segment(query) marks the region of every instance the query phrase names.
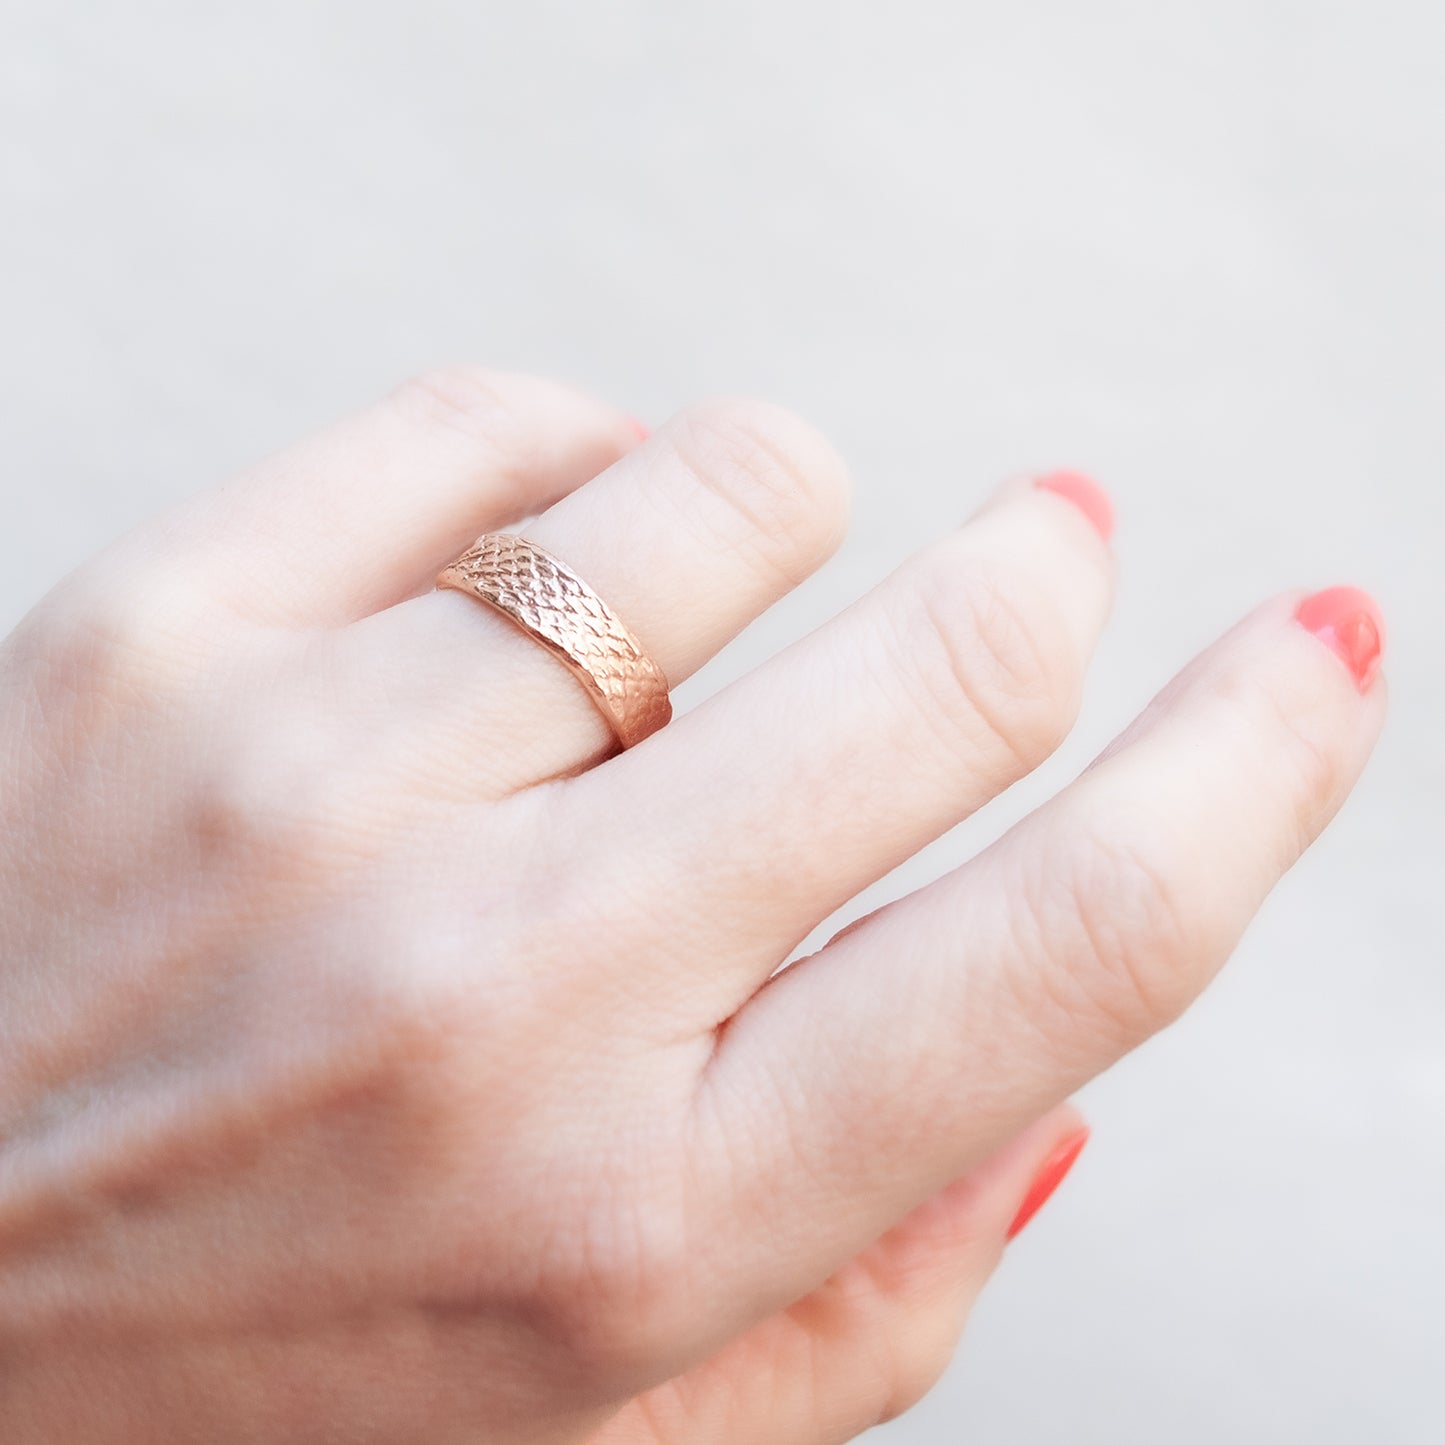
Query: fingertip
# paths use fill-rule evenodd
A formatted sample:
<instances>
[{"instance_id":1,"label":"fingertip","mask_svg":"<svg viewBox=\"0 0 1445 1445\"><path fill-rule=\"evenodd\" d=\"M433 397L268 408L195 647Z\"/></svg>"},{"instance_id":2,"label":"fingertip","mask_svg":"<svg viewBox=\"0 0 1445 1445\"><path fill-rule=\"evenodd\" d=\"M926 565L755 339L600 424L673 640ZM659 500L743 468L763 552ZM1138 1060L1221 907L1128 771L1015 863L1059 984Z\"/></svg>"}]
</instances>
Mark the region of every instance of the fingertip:
<instances>
[{"instance_id":1,"label":"fingertip","mask_svg":"<svg viewBox=\"0 0 1445 1445\"><path fill-rule=\"evenodd\" d=\"M1100 484L1082 473L1070 470L1060 470L1035 478L1035 488L1053 493L1072 503L1092 525L1104 541L1109 541L1113 534L1115 523L1115 511L1111 498Z\"/></svg>"},{"instance_id":2,"label":"fingertip","mask_svg":"<svg viewBox=\"0 0 1445 1445\"><path fill-rule=\"evenodd\" d=\"M1353 586L1335 586L1309 595L1302 600L1295 611L1295 619L1329 648L1348 668L1360 693L1368 692L1378 675L1385 646L1385 629L1382 609L1368 593Z\"/></svg>"}]
</instances>

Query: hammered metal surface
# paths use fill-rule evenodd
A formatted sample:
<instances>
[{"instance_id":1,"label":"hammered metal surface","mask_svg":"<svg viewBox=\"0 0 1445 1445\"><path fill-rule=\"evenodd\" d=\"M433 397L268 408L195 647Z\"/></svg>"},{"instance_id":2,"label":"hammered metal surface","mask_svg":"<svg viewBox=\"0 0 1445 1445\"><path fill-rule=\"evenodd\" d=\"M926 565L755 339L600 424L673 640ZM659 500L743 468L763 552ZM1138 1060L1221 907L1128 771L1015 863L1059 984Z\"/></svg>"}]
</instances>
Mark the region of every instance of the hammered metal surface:
<instances>
[{"instance_id":1,"label":"hammered metal surface","mask_svg":"<svg viewBox=\"0 0 1445 1445\"><path fill-rule=\"evenodd\" d=\"M666 677L612 610L568 567L544 549L516 534L486 534L438 575L436 586L459 589L500 610L571 668L613 726L623 747L630 747L670 721L671 708Z\"/></svg>"}]
</instances>

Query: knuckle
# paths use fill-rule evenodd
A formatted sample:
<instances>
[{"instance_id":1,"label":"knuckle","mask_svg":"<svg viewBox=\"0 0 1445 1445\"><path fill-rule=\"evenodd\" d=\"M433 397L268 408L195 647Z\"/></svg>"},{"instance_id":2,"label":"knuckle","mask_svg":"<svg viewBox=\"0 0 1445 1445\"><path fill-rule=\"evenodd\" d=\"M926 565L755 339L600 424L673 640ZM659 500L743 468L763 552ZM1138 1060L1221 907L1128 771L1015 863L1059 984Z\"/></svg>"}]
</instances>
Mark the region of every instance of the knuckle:
<instances>
[{"instance_id":1,"label":"knuckle","mask_svg":"<svg viewBox=\"0 0 1445 1445\"><path fill-rule=\"evenodd\" d=\"M431 368L405 381L392 395L392 405L425 428L458 433L471 442L481 442L499 451L511 451L525 442L525 432L516 399L522 378L483 367L463 364Z\"/></svg>"},{"instance_id":2,"label":"knuckle","mask_svg":"<svg viewBox=\"0 0 1445 1445\"><path fill-rule=\"evenodd\" d=\"M552 1335L565 1344L569 1359L583 1375L612 1383L650 1380L678 1365L688 1356L691 1340L706 1323L697 1313L695 1295L689 1284L693 1260L681 1216L654 1201L643 1219L638 1205L593 1205L582 1222L571 1227L561 1254L563 1265L539 1293Z\"/></svg>"},{"instance_id":3,"label":"knuckle","mask_svg":"<svg viewBox=\"0 0 1445 1445\"><path fill-rule=\"evenodd\" d=\"M755 401L716 401L690 409L668 431L675 452L699 488L722 504L719 528L731 545L752 551L764 564L781 573L791 587L812 571L841 541L848 515L848 481L843 462L817 430L783 409Z\"/></svg>"},{"instance_id":4,"label":"knuckle","mask_svg":"<svg viewBox=\"0 0 1445 1445\"><path fill-rule=\"evenodd\" d=\"M378 830L365 824L365 789L336 760L345 753L322 721L297 707L277 704L259 723L253 717L244 731L230 733L215 741L189 796L185 830L199 860L234 868L251 881L259 874L284 878L288 886L317 883L340 875L376 852Z\"/></svg>"},{"instance_id":5,"label":"knuckle","mask_svg":"<svg viewBox=\"0 0 1445 1445\"><path fill-rule=\"evenodd\" d=\"M1072 956L1047 969L1048 982L1071 1019L1091 1016L1114 1042L1130 1047L1177 1019L1197 990L1196 955L1212 951L1202 920L1194 917L1158 837L1086 831L1072 840L1067 859L1049 873L1066 884L1062 899L1054 904L1069 911L1060 933L1054 934L1044 907L1040 922L1054 936L1074 937Z\"/></svg>"},{"instance_id":6,"label":"knuckle","mask_svg":"<svg viewBox=\"0 0 1445 1445\"><path fill-rule=\"evenodd\" d=\"M1347 790L1352 775L1347 753L1339 746L1338 713L1330 701L1321 706L1314 697L1281 694L1277 689L1261 682L1257 671L1252 670L1223 679L1217 684L1219 701L1229 710L1229 723L1249 740L1248 752L1263 775L1259 797L1279 797L1283 851L1276 861L1281 868L1290 865L1321 830Z\"/></svg>"},{"instance_id":7,"label":"knuckle","mask_svg":"<svg viewBox=\"0 0 1445 1445\"><path fill-rule=\"evenodd\" d=\"M917 560L905 581L900 654L913 668L920 705L945 733L948 746L981 741L1001 753L1013 774L1027 773L1045 759L1065 737L1078 711L1083 669L1062 619L1028 580L1013 578L969 558L960 564L944 547Z\"/></svg>"},{"instance_id":8,"label":"knuckle","mask_svg":"<svg viewBox=\"0 0 1445 1445\"><path fill-rule=\"evenodd\" d=\"M82 689L93 702L165 694L195 680L210 658L214 632L221 623L204 608L202 588L186 575L157 569L146 575L113 578L98 565L93 575L82 574L52 599L52 610L42 624L52 672L67 686Z\"/></svg>"}]
</instances>

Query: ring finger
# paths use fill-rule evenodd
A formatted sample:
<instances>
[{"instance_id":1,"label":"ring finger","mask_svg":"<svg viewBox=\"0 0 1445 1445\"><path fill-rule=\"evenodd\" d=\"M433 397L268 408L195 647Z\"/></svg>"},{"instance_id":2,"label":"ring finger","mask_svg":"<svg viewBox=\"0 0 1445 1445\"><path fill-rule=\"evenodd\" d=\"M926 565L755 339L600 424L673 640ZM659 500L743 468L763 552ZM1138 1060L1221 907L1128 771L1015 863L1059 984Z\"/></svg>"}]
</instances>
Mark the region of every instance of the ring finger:
<instances>
[{"instance_id":1,"label":"ring finger","mask_svg":"<svg viewBox=\"0 0 1445 1445\"><path fill-rule=\"evenodd\" d=\"M674 685L694 671L736 633L823 562L840 541L846 518L846 477L840 460L814 431L787 413L757 402L711 402L683 413L603 473L551 507L522 530L524 536L558 556L611 606ZM611 726L568 670L502 615L455 590L438 590L405 601L338 634L333 643L360 688L384 674L388 693L404 699L402 723L414 743L420 720L433 744L424 752L435 777L414 780L431 794L463 798L510 792L541 779L588 766L616 748Z\"/></svg>"}]
</instances>

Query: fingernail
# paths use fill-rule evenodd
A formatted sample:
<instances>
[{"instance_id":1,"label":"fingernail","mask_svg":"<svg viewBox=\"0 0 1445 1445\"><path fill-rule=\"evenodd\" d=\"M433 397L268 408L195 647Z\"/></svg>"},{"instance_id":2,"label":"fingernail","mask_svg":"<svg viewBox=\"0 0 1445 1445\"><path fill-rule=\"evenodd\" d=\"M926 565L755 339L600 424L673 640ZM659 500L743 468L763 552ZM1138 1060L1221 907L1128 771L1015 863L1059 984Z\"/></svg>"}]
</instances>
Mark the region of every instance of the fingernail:
<instances>
[{"instance_id":1,"label":"fingernail","mask_svg":"<svg viewBox=\"0 0 1445 1445\"><path fill-rule=\"evenodd\" d=\"M1015 1238L1049 1199L1069 1172L1090 1137L1090 1129L1086 1126L1062 1141L1040 1168L1008 1230L1006 1238L1010 1240Z\"/></svg>"},{"instance_id":2,"label":"fingernail","mask_svg":"<svg viewBox=\"0 0 1445 1445\"><path fill-rule=\"evenodd\" d=\"M1354 587L1341 586L1319 591L1303 600L1296 611L1297 620L1339 656L1351 671L1361 693L1367 691L1378 673L1384 645L1383 617L1378 604L1366 593Z\"/></svg>"},{"instance_id":3,"label":"fingernail","mask_svg":"<svg viewBox=\"0 0 1445 1445\"><path fill-rule=\"evenodd\" d=\"M1114 508L1108 495L1100 485L1083 474L1066 470L1052 473L1036 479L1035 487L1055 493L1073 503L1089 520L1104 540L1109 540L1114 530Z\"/></svg>"},{"instance_id":4,"label":"fingernail","mask_svg":"<svg viewBox=\"0 0 1445 1445\"><path fill-rule=\"evenodd\" d=\"M628 416L627 421L640 442L647 440L651 434L651 428L637 416Z\"/></svg>"}]
</instances>

